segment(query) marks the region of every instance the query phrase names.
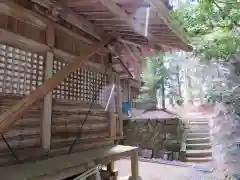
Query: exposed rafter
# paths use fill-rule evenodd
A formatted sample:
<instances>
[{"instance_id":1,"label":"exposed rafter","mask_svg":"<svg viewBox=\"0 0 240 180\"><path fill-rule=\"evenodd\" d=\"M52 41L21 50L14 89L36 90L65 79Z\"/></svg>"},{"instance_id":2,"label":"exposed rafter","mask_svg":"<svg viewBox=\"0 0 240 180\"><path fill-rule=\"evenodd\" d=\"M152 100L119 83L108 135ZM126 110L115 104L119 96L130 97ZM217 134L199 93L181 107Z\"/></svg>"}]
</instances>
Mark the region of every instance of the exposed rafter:
<instances>
[{"instance_id":1,"label":"exposed rafter","mask_svg":"<svg viewBox=\"0 0 240 180\"><path fill-rule=\"evenodd\" d=\"M169 15L169 11L166 7L162 0L149 0L152 6L155 10L158 17L162 19L164 22L171 30L185 45L186 46L182 48L189 51L191 51L191 47L189 46L183 31L181 28L182 27L177 27L172 23L171 23L172 21Z\"/></svg>"},{"instance_id":2,"label":"exposed rafter","mask_svg":"<svg viewBox=\"0 0 240 180\"><path fill-rule=\"evenodd\" d=\"M92 23L83 17L78 15L72 10L71 9L66 7L65 5L66 4L61 1L56 4L56 5L60 6L66 10L67 16L64 17L66 21L71 22L69 23L73 24L85 32L90 34L94 37L98 39L102 39L103 34L105 34L104 30L98 27L97 27ZM149 42L147 45L150 49L151 48L161 51L163 49L159 46L161 45L154 44ZM139 28L143 34L144 37L144 26L138 24ZM112 31L111 36L119 36L119 34L115 32L113 32ZM125 43L128 44L132 44L132 42L127 40L125 40ZM40 4L43 2L40 0L34 0L34 1L39 3ZM50 6L49 6L45 8L50 8ZM131 17L127 15L127 18ZM117 20L117 18L113 19L116 20ZM87 2L84 3L87 4ZM90 3L89 1L88 4ZM90 29L91 31L88 30ZM141 33L140 35L142 35ZM154 38L153 36L152 38ZM121 8L120 9L121 11Z\"/></svg>"},{"instance_id":3,"label":"exposed rafter","mask_svg":"<svg viewBox=\"0 0 240 180\"><path fill-rule=\"evenodd\" d=\"M136 32L142 36L145 37L145 30L144 26L135 20L134 18L129 15L122 9L113 1L111 0L99 0L102 4L112 12L116 14L121 20L127 23L129 27L130 27ZM151 34L149 32L147 37L146 37L149 41L154 42L156 38Z\"/></svg>"}]
</instances>

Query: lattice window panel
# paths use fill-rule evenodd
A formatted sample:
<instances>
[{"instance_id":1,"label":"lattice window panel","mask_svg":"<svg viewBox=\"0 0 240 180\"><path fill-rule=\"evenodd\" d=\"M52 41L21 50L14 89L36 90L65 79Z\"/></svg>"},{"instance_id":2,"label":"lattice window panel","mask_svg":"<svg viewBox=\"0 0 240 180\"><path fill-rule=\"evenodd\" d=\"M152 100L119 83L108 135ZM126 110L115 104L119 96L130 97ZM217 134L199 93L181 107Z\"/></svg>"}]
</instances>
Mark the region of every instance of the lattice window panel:
<instances>
[{"instance_id":1,"label":"lattice window panel","mask_svg":"<svg viewBox=\"0 0 240 180\"><path fill-rule=\"evenodd\" d=\"M104 104L104 89L107 85L107 75L103 78L104 74L99 72L96 72L85 67L83 67L78 69L78 71L71 74L59 85L53 90L53 98L57 99L72 100L80 100L86 102L92 102L97 91L97 96L95 101L93 101L97 104ZM53 73L55 73L62 69L63 67L67 65L67 63L61 59L55 58L54 60L53 69ZM101 80L103 79L102 85L101 84ZM101 89L98 91L99 87Z\"/></svg>"},{"instance_id":2,"label":"lattice window panel","mask_svg":"<svg viewBox=\"0 0 240 180\"><path fill-rule=\"evenodd\" d=\"M132 86L131 91L131 106L132 108L136 108L136 100L138 93L138 89L137 88L133 88Z\"/></svg>"},{"instance_id":3,"label":"lattice window panel","mask_svg":"<svg viewBox=\"0 0 240 180\"><path fill-rule=\"evenodd\" d=\"M130 101L130 99L128 93L128 80L126 79L122 79L120 81L121 89L121 93L122 95L120 96L124 99L121 100L126 101Z\"/></svg>"},{"instance_id":4,"label":"lattice window panel","mask_svg":"<svg viewBox=\"0 0 240 180\"><path fill-rule=\"evenodd\" d=\"M19 95L28 95L31 91L36 89L40 85L43 83L44 77L44 56L39 54L40 53L35 53L11 46L10 45L0 44L0 93L3 93Z\"/></svg>"}]
</instances>

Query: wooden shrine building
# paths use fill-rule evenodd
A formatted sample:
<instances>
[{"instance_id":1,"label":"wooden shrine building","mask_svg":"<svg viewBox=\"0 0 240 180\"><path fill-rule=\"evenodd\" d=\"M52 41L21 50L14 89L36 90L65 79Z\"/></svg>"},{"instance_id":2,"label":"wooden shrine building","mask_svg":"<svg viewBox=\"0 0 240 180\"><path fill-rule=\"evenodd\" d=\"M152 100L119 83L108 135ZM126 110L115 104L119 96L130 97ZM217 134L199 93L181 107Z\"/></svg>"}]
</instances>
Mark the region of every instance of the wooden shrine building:
<instances>
[{"instance_id":1,"label":"wooden shrine building","mask_svg":"<svg viewBox=\"0 0 240 180\"><path fill-rule=\"evenodd\" d=\"M123 138L121 101L132 101L141 85L140 73L144 65L143 58L159 51L167 51L171 49L181 49L187 51L191 50L178 27L172 26L166 2L159 0L146 1L142 0L24 0L0 0L0 131L1 135L0 146L0 179L7 180L59 180L80 173L97 164L107 164L112 161L127 156L131 156L132 162L132 179L136 180L138 176L138 165L137 147L123 146L117 145L117 141Z\"/></svg>"}]
</instances>

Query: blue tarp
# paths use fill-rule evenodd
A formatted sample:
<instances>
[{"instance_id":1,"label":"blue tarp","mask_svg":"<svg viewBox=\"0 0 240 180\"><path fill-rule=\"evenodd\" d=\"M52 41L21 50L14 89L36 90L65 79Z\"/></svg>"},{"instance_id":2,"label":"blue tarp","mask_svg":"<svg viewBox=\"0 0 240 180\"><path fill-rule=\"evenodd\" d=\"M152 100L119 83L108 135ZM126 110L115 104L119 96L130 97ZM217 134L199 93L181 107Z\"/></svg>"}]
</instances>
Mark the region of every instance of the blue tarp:
<instances>
[{"instance_id":1,"label":"blue tarp","mask_svg":"<svg viewBox=\"0 0 240 180\"><path fill-rule=\"evenodd\" d=\"M127 114L129 118L130 116L131 118L131 112L130 114L131 108L131 106L129 102L122 102L122 110L123 114Z\"/></svg>"}]
</instances>

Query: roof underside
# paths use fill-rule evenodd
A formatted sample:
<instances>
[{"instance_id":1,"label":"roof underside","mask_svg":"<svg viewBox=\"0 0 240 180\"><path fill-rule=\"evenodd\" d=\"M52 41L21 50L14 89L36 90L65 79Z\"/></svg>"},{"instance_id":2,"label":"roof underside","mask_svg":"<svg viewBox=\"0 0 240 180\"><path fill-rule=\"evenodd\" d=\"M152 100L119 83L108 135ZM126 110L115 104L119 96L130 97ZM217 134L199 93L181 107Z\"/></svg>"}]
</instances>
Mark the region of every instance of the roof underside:
<instances>
[{"instance_id":1,"label":"roof underside","mask_svg":"<svg viewBox=\"0 0 240 180\"><path fill-rule=\"evenodd\" d=\"M161 0L161 7L162 11L160 14L158 7L151 4L148 29L148 35L145 37L146 7L150 5L143 0L68 0L58 0L53 2L53 0L31 0L37 5L40 7L51 13L51 15L58 18L57 21L61 21L60 18L82 30L89 35L97 39L101 39L102 32L118 37L122 42L126 41L126 42L145 47L158 50L180 49L189 51L190 49L187 43L180 33L175 33L179 30L170 30L168 23L165 21L169 21L169 11ZM85 27L87 29L82 28L83 20L86 22ZM151 0L152 2L157 0ZM64 22L60 23L64 25Z\"/></svg>"}]
</instances>

